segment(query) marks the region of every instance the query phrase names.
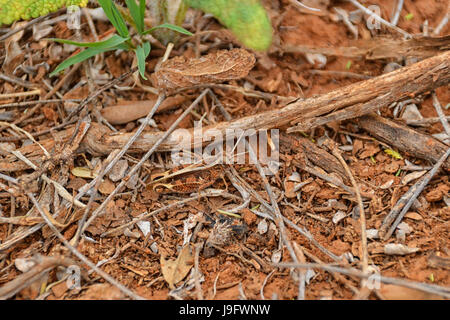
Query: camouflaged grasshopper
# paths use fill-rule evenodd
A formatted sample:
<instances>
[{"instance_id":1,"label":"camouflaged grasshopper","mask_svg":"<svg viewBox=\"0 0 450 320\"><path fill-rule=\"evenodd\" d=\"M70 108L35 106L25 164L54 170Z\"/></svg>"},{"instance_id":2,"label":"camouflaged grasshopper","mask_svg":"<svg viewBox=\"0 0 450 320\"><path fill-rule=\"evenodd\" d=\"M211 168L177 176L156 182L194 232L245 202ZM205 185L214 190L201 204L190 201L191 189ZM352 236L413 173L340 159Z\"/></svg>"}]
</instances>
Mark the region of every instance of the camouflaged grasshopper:
<instances>
[{"instance_id":1,"label":"camouflaged grasshopper","mask_svg":"<svg viewBox=\"0 0 450 320\"><path fill-rule=\"evenodd\" d=\"M259 51L267 51L272 41L272 26L265 10L259 0L158 0L148 1L151 26L146 22L146 14L147 4L145 0L125 0L127 8L123 8L112 0L98 0L106 15L117 31L113 36L103 41L86 43L62 39L49 39L58 42L86 48L86 49L62 62L50 75L54 75L67 68L98 54L110 51L119 50L131 51L135 53L139 70L141 77L145 79L145 61L151 51L151 46L145 36L150 33L156 37L163 43L175 42L180 34L192 35L190 32L180 27L185 18L186 10L190 7L213 15L216 19L233 32L236 37L245 47ZM89 0L0 0L0 25L9 24L17 20L35 18L56 11L61 7L75 5L83 7L88 4ZM126 22L136 30L137 36L130 34Z\"/></svg>"}]
</instances>

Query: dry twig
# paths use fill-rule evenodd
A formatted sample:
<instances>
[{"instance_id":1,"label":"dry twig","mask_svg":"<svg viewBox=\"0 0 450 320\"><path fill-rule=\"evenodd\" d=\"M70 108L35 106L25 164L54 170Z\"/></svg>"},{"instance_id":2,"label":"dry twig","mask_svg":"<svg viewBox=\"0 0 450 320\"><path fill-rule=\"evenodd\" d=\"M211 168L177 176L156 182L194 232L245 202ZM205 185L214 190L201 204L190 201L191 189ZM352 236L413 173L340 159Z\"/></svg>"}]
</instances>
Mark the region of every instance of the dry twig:
<instances>
[{"instance_id":1,"label":"dry twig","mask_svg":"<svg viewBox=\"0 0 450 320\"><path fill-rule=\"evenodd\" d=\"M371 277L376 277L376 279L382 283L388 284L392 284L426 292L434 294L448 298L450 298L450 288L431 284L421 283L396 278L388 277L376 274L377 275L373 275L362 272L353 268L345 268L329 265L313 263L298 264L292 263L278 263L273 265L282 268L300 268L304 269L315 268L325 270L331 272L335 272L340 273L351 276L355 276L364 279L368 279Z\"/></svg>"},{"instance_id":2,"label":"dry twig","mask_svg":"<svg viewBox=\"0 0 450 320\"><path fill-rule=\"evenodd\" d=\"M448 137L450 137L450 127L446 117L443 111L439 101L435 92L432 93L433 103L434 107L436 111L444 129Z\"/></svg>"},{"instance_id":3,"label":"dry twig","mask_svg":"<svg viewBox=\"0 0 450 320\"><path fill-rule=\"evenodd\" d=\"M397 0L397 5L395 9L394 13L391 19L391 21L392 25L396 26L398 22L400 16L401 10L402 12L404 0Z\"/></svg>"},{"instance_id":4,"label":"dry twig","mask_svg":"<svg viewBox=\"0 0 450 320\"><path fill-rule=\"evenodd\" d=\"M448 4L447 12L442 19L438 25L434 30L433 32L433 36L438 36L443 29L447 24L450 16L450 12L449 7L450 9L450 4Z\"/></svg>"},{"instance_id":5,"label":"dry twig","mask_svg":"<svg viewBox=\"0 0 450 320\"><path fill-rule=\"evenodd\" d=\"M358 2L359 1L353 0L346 0L350 2L359 9L363 11L366 15L367 14L377 20L381 23L394 30L401 34L406 38L412 38L411 34L410 34L403 30L399 28L395 25L387 21L373 12L369 10Z\"/></svg>"},{"instance_id":6,"label":"dry twig","mask_svg":"<svg viewBox=\"0 0 450 320\"><path fill-rule=\"evenodd\" d=\"M385 218L381 227L380 228L380 234L385 241L391 236L413 203L439 169L450 154L450 148L448 148L446 152L433 167L427 174L422 177L403 195Z\"/></svg>"},{"instance_id":7,"label":"dry twig","mask_svg":"<svg viewBox=\"0 0 450 320\"><path fill-rule=\"evenodd\" d=\"M27 192L27 196L28 196L50 228L58 238L73 254L97 273L101 276L112 285L119 289L125 294L134 299L139 300L145 299L141 297L122 285L108 274L100 269L93 263L83 255L67 241L64 237L54 225L50 220L43 210L39 203L36 199L33 194Z\"/></svg>"},{"instance_id":8,"label":"dry twig","mask_svg":"<svg viewBox=\"0 0 450 320\"><path fill-rule=\"evenodd\" d=\"M108 203L137 171L143 164L153 153L158 147L175 129L178 125L202 99L209 89L206 89L178 118L162 136L152 147L141 159L137 164L133 166L129 173L127 175L116 187L113 192L111 192L105 200L92 214L82 229L83 233L86 229L98 215L102 213Z\"/></svg>"},{"instance_id":9,"label":"dry twig","mask_svg":"<svg viewBox=\"0 0 450 320\"><path fill-rule=\"evenodd\" d=\"M334 143L331 147L332 152L334 156L336 156L341 163L348 175L354 188L359 209L360 218L361 234L361 239L362 261L362 269L363 273L367 273L368 269L368 251L367 246L366 223L366 218L363 203L362 201L360 189L350 169L341 154L341 152ZM365 287L365 281L361 281L361 287Z\"/></svg>"}]
</instances>

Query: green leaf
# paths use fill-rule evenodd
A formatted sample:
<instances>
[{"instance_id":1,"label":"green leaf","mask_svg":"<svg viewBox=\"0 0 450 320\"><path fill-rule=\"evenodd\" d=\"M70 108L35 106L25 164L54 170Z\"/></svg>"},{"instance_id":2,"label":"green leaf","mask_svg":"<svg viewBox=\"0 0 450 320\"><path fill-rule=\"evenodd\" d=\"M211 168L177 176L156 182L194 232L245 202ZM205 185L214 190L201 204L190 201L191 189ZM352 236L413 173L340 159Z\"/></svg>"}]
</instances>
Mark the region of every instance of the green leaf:
<instances>
[{"instance_id":1,"label":"green leaf","mask_svg":"<svg viewBox=\"0 0 450 320\"><path fill-rule=\"evenodd\" d=\"M141 0L140 1L140 5L138 6L135 0L125 0L126 4L135 23L138 33L141 34L144 30L144 21L145 5L145 1ZM142 8L144 8L144 11L142 11ZM144 4L142 7L142 3Z\"/></svg>"},{"instance_id":2,"label":"green leaf","mask_svg":"<svg viewBox=\"0 0 450 320\"><path fill-rule=\"evenodd\" d=\"M139 7L140 5L140 13L142 17L143 23L143 28L142 32L143 31L145 26L144 23L145 14L146 6L146 1L144 0L140 0Z\"/></svg>"},{"instance_id":3,"label":"green leaf","mask_svg":"<svg viewBox=\"0 0 450 320\"><path fill-rule=\"evenodd\" d=\"M77 42L69 40L64 39L50 38L46 40L48 40L66 44L74 45L79 47L83 47L96 48L103 49L117 46L130 39L128 38L124 38L114 34L112 37L106 40L97 42Z\"/></svg>"},{"instance_id":4,"label":"green leaf","mask_svg":"<svg viewBox=\"0 0 450 320\"><path fill-rule=\"evenodd\" d=\"M150 43L146 41L143 45L139 45L136 49L135 51L137 59L139 72L142 78L146 80L148 79L145 76L145 62L147 57L150 52Z\"/></svg>"},{"instance_id":5,"label":"green leaf","mask_svg":"<svg viewBox=\"0 0 450 320\"><path fill-rule=\"evenodd\" d=\"M124 19L117 8L112 0L98 0L99 3L103 9L105 13L105 14L110 21L117 30L117 31L122 37L127 38L129 37L129 33Z\"/></svg>"},{"instance_id":6,"label":"green leaf","mask_svg":"<svg viewBox=\"0 0 450 320\"><path fill-rule=\"evenodd\" d=\"M116 46L115 45L115 50L121 50L128 51L133 50L133 46L132 48L127 42L125 43L120 44Z\"/></svg>"},{"instance_id":7,"label":"green leaf","mask_svg":"<svg viewBox=\"0 0 450 320\"><path fill-rule=\"evenodd\" d=\"M50 78L51 77L55 75L61 71L77 63L79 63L90 58L91 57L97 55L97 54L118 49L117 47L111 47L109 48L88 48L85 50L67 59L57 66L55 70L50 74Z\"/></svg>"},{"instance_id":8,"label":"green leaf","mask_svg":"<svg viewBox=\"0 0 450 320\"><path fill-rule=\"evenodd\" d=\"M157 29L161 28L165 28L190 36L194 35L193 34L187 30L183 28L182 27L167 23L163 23L163 24L153 27L152 28L147 30L144 33L143 31L143 35L148 34L152 32Z\"/></svg>"},{"instance_id":9,"label":"green leaf","mask_svg":"<svg viewBox=\"0 0 450 320\"><path fill-rule=\"evenodd\" d=\"M145 56L147 58L151 50L151 46L149 42L144 42L143 45Z\"/></svg>"}]
</instances>

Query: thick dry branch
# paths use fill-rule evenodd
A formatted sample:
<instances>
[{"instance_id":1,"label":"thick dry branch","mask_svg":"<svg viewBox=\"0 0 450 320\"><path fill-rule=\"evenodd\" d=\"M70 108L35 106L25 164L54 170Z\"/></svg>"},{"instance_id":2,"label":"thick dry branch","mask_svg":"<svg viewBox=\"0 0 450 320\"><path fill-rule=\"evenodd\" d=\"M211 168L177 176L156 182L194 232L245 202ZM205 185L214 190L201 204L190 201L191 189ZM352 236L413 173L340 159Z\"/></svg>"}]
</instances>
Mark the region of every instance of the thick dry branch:
<instances>
[{"instance_id":1,"label":"thick dry branch","mask_svg":"<svg viewBox=\"0 0 450 320\"><path fill-rule=\"evenodd\" d=\"M438 37L415 37L409 40L385 38L378 38L367 40L359 40L354 42L354 46L344 47L322 47L287 45L282 47L283 52L288 53L313 53L322 54L330 56L341 56L351 58L362 58L370 60L392 58L413 57L421 59L427 58L438 54L444 51L449 50L450 46L450 36Z\"/></svg>"},{"instance_id":2,"label":"thick dry branch","mask_svg":"<svg viewBox=\"0 0 450 320\"><path fill-rule=\"evenodd\" d=\"M359 126L377 138L404 152L407 152L415 157L427 160L433 163L436 163L449 147L449 146L429 135L424 134L418 131L401 124L377 115L367 115L357 119ZM450 169L450 159L448 159L444 162L443 167L448 170Z\"/></svg>"},{"instance_id":3,"label":"thick dry branch","mask_svg":"<svg viewBox=\"0 0 450 320\"><path fill-rule=\"evenodd\" d=\"M217 143L217 137L207 137L206 133L211 130L227 138L240 138L241 134L240 130L244 130L246 134L251 134L250 129L260 129L283 128L287 126L310 122L317 117L323 117L335 112L343 112L340 120L353 118L368 114L381 107L431 90L450 83L450 50L439 55L426 59L414 64L374 78L349 85L322 95L295 101L280 109L273 110L227 122L223 122L203 128L203 138L200 143L207 144L214 139ZM132 133L111 133L106 127L93 123L81 144L79 151L86 151L96 155L108 154L115 149L120 149L129 139ZM147 151L160 139L164 132L142 134L130 148L130 152L139 153ZM194 146L193 139L180 141L180 132L175 131L159 146L158 151L166 151L177 150ZM41 149L34 145L21 148L20 151L36 164L41 162ZM18 166L15 159L12 157L0 162L1 171L13 171L27 168L22 164ZM57 134L59 139L65 141L71 136L73 129L69 129ZM51 150L54 143L54 139L39 141L47 150ZM193 137L193 129L181 132L183 137L189 134ZM354 112L344 112L348 109ZM233 129L235 134L229 134Z\"/></svg>"}]
</instances>

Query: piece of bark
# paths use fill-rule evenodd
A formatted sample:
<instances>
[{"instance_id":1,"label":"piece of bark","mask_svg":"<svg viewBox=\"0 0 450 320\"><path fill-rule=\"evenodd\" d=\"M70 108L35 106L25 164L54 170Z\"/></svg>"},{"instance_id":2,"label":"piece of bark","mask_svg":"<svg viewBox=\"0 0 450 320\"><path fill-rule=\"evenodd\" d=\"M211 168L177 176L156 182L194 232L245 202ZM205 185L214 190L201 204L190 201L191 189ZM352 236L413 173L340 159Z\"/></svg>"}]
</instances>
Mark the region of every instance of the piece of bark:
<instances>
[{"instance_id":1,"label":"piece of bark","mask_svg":"<svg viewBox=\"0 0 450 320\"><path fill-rule=\"evenodd\" d=\"M424 134L418 131L401 124L374 114L357 117L357 122L360 127L378 139L402 151L410 154L415 157L427 160L433 163L437 162L447 150L449 146L429 135ZM446 170L450 170L450 159L448 159L444 162L443 166Z\"/></svg>"},{"instance_id":2,"label":"piece of bark","mask_svg":"<svg viewBox=\"0 0 450 320\"><path fill-rule=\"evenodd\" d=\"M257 130L261 129L280 128L303 122L341 110L354 108L351 113L346 113L342 120L358 117L372 112L379 108L445 85L450 82L450 50L439 55L426 59L414 64L374 78L349 85L332 91L322 95L309 98L296 100L282 108L268 111L227 122L223 122L203 128L204 132L208 130L215 130L227 139L236 138L241 138L241 129L248 135L251 129ZM94 155L105 155L116 149L122 148L133 133L112 133L104 126L93 123L85 138L80 146L79 152L89 152ZM140 153L149 150L162 136L164 132L148 132L141 135L129 149L129 153ZM175 131L158 147L158 151L165 151L178 150L182 148L194 147L193 141L179 142L180 132ZM18 149L26 156L37 164L42 162L42 151L39 146L33 145ZM24 165L16 166L18 161L14 156L10 156L0 162L1 171L15 171ZM60 140L65 141L69 139L73 131L73 127L54 135ZM51 150L55 142L55 138L40 141L47 150ZM215 138L214 137L201 139L203 145L208 144ZM189 133L193 138L193 129L181 132L185 136ZM235 129L235 134L226 134L228 129Z\"/></svg>"},{"instance_id":3,"label":"piece of bark","mask_svg":"<svg viewBox=\"0 0 450 320\"><path fill-rule=\"evenodd\" d=\"M435 55L450 49L450 36L438 37L427 37L417 36L408 40L379 37L368 40L358 40L353 42L354 46L344 47L318 47L302 45L283 45L281 50L285 53L303 53L322 54L330 56L341 56L349 58L362 58L370 60L394 58L413 57L420 59L428 58Z\"/></svg>"}]
</instances>

